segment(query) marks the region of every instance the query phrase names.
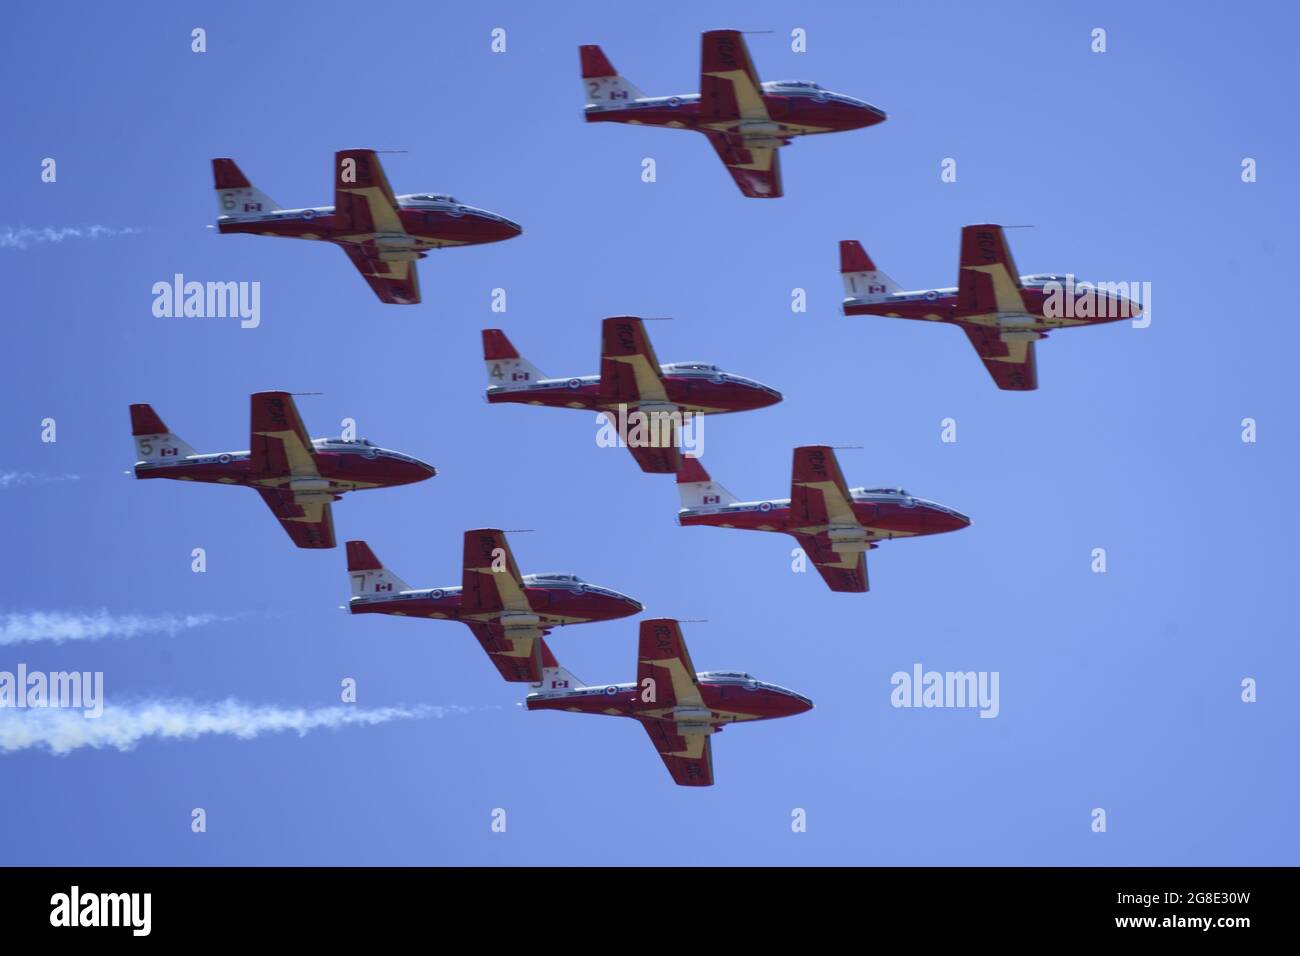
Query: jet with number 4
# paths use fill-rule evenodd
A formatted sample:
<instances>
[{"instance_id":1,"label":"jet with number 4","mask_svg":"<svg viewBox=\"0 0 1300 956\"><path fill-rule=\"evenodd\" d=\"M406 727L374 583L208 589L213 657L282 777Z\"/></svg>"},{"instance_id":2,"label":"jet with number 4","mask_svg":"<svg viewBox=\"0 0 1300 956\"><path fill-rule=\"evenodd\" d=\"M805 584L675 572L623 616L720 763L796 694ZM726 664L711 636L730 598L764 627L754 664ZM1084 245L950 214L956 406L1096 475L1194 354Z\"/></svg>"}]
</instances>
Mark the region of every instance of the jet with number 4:
<instances>
[{"instance_id":1,"label":"jet with number 4","mask_svg":"<svg viewBox=\"0 0 1300 956\"><path fill-rule=\"evenodd\" d=\"M745 197L777 198L783 195L778 149L789 145L795 137L864 128L883 122L887 114L868 103L806 81L760 82L741 32L733 30L715 30L702 34L700 93L649 98L617 72L598 45L580 46L582 79L586 93L585 118L587 122L611 122L692 130L704 133Z\"/></svg>"},{"instance_id":2,"label":"jet with number 4","mask_svg":"<svg viewBox=\"0 0 1300 956\"><path fill-rule=\"evenodd\" d=\"M253 185L231 158L212 159L219 209L217 228L221 234L240 233L331 242L340 246L382 302L393 304L415 304L421 301L415 263L433 249L496 242L520 235L521 226L495 213L462 203L446 194L395 195L374 150L354 149L334 154L335 205L285 210Z\"/></svg>"},{"instance_id":3,"label":"jet with number 4","mask_svg":"<svg viewBox=\"0 0 1300 956\"><path fill-rule=\"evenodd\" d=\"M556 710L633 718L640 722L677 785L702 787L714 784L710 736L722 731L726 725L796 715L814 707L809 699L780 686L756 680L748 673L728 671L696 672L677 621L668 618L641 621L636 683L585 686L548 654L542 679L524 701L528 710Z\"/></svg>"},{"instance_id":4,"label":"jet with number 4","mask_svg":"<svg viewBox=\"0 0 1300 956\"><path fill-rule=\"evenodd\" d=\"M805 446L794 449L791 498L743 502L712 480L697 459L683 455L677 481L682 506L677 518L682 526L709 526L784 533L793 536L833 592L866 592L869 588L865 554L883 540L955 531L969 526L970 518L943 505L913 496L900 489L848 488L833 450L826 446Z\"/></svg>"},{"instance_id":5,"label":"jet with number 4","mask_svg":"<svg viewBox=\"0 0 1300 956\"><path fill-rule=\"evenodd\" d=\"M500 329L488 329L481 332L489 383L486 394L489 403L518 403L603 412L612 422L627 421L627 412L638 411L648 416L662 414L667 425L662 441L638 441L634 430L625 443L644 472L673 474L678 468L679 423L687 416L743 411L772 405L783 400L780 392L760 382L724 371L716 365L699 362L659 364L641 319L627 316L604 319L602 325L600 374L570 378L550 378L523 358ZM662 437L657 428L651 438Z\"/></svg>"},{"instance_id":6,"label":"jet with number 4","mask_svg":"<svg viewBox=\"0 0 1300 956\"><path fill-rule=\"evenodd\" d=\"M574 574L520 574L503 531L495 529L478 529L465 532L461 586L413 589L381 563L364 540L346 543L352 595L348 608L352 614L378 613L401 616L465 622L506 682L535 682L542 679L542 662L549 653L543 638L555 627L621 618L640 612L643 605L622 593L585 582Z\"/></svg>"},{"instance_id":7,"label":"jet with number 4","mask_svg":"<svg viewBox=\"0 0 1300 956\"><path fill-rule=\"evenodd\" d=\"M1030 391L1038 388L1035 346L1050 330L1116 321L1141 315L1141 304L1116 292L1098 288L1086 316L1076 314L1074 308L1053 309L1048 304L1075 290L1073 276L1048 274L1019 276L1011 256L1002 225L979 224L962 227L958 287L907 292L878 268L857 240L840 242L841 272L845 290L844 315L874 315L955 324L965 333L1000 390Z\"/></svg>"},{"instance_id":8,"label":"jet with number 4","mask_svg":"<svg viewBox=\"0 0 1300 956\"><path fill-rule=\"evenodd\" d=\"M437 469L421 460L375 445L366 439L310 439L290 393L272 390L251 395L250 451L200 454L171 431L148 403L130 405L132 431L140 459L133 468L137 479L159 478L254 487L298 548L335 548L331 506L344 492L409 484L436 476Z\"/></svg>"}]
</instances>

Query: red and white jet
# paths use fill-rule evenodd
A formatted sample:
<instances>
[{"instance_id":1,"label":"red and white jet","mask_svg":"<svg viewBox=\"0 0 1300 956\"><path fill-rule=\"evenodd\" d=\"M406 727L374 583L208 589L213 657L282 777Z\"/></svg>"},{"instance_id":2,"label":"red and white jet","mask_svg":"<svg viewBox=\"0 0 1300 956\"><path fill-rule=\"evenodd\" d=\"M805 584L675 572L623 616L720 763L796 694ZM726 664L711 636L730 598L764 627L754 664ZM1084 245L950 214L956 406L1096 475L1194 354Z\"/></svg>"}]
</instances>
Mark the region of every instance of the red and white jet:
<instances>
[{"instance_id":1,"label":"red and white jet","mask_svg":"<svg viewBox=\"0 0 1300 956\"><path fill-rule=\"evenodd\" d=\"M517 223L486 210L470 206L442 193L395 196L374 150L354 149L337 152L334 165L335 205L285 210L252 184L231 158L212 159L220 213L216 224L220 233L241 233L322 241L339 245L382 302L393 304L415 304L421 302L415 263L432 249L495 242L515 237L523 231Z\"/></svg>"},{"instance_id":2,"label":"red and white jet","mask_svg":"<svg viewBox=\"0 0 1300 956\"><path fill-rule=\"evenodd\" d=\"M863 592L869 590L865 553L883 540L948 532L968 527L970 518L943 505L913 496L900 489L847 488L833 450L826 446L805 446L794 449L791 498L742 502L711 478L695 457L683 456L677 479L682 507L677 516L682 526L710 526L792 534L832 591Z\"/></svg>"},{"instance_id":3,"label":"red and white jet","mask_svg":"<svg viewBox=\"0 0 1300 956\"><path fill-rule=\"evenodd\" d=\"M130 405L132 431L140 459L133 468L137 479L161 478L251 487L256 489L298 548L335 548L331 506L344 492L414 483L436 476L436 468L413 457L379 447L366 440L310 439L289 392L272 391L252 394L250 451L201 454L172 433L149 404Z\"/></svg>"},{"instance_id":4,"label":"red and white jet","mask_svg":"<svg viewBox=\"0 0 1300 956\"><path fill-rule=\"evenodd\" d=\"M1034 342L1046 338L1048 330L1116 321L1141 315L1141 305L1125 296L1099 289L1086 317L1067 309L1063 315L1051 315L1045 307L1053 295L1074 288L1073 276L1046 274L1019 276L1000 224L968 225L962 228L958 287L907 292L877 267L857 240L840 242L841 271L845 289L844 315L873 315L956 324L967 335L999 389L1029 391L1038 387Z\"/></svg>"},{"instance_id":5,"label":"red and white jet","mask_svg":"<svg viewBox=\"0 0 1300 956\"><path fill-rule=\"evenodd\" d=\"M538 688L526 696L525 705L529 710L557 710L634 718L641 723L676 784L684 786L711 786L714 782L710 737L728 724L792 716L812 709L811 700L780 686L756 680L749 673L726 671L696 672L677 622L668 618L641 621L636 683L585 686L549 655Z\"/></svg>"},{"instance_id":6,"label":"red and white jet","mask_svg":"<svg viewBox=\"0 0 1300 956\"><path fill-rule=\"evenodd\" d=\"M612 122L694 130L705 134L744 195L751 198L777 198L783 194L777 149L789 145L794 137L864 128L884 121L887 114L868 103L806 81L781 81L760 83L741 32L733 30L719 30L703 33L700 93L649 98L616 71L598 45L580 46L582 77L587 97L585 116L587 122Z\"/></svg>"},{"instance_id":7,"label":"red and white jet","mask_svg":"<svg viewBox=\"0 0 1300 956\"><path fill-rule=\"evenodd\" d=\"M626 316L603 319L600 375L551 379L521 356L500 329L483 330L482 337L489 384L486 392L489 403L518 403L603 412L617 424L621 409L665 416L670 427L684 415L718 414L761 408L782 401L781 393L760 382L724 371L716 365L696 361L660 365L640 319ZM627 446L644 472L675 473L678 462L678 435L675 430L664 442L643 444L628 439Z\"/></svg>"},{"instance_id":8,"label":"red and white jet","mask_svg":"<svg viewBox=\"0 0 1300 956\"><path fill-rule=\"evenodd\" d=\"M588 583L573 574L520 574L503 532L492 528L464 532L462 586L414 589L381 564L365 541L346 542L352 596L348 607L352 614L377 613L465 622L506 681L534 683L542 679L542 661L550 653L543 639L554 627L627 617L643 610L641 603L619 592Z\"/></svg>"}]
</instances>

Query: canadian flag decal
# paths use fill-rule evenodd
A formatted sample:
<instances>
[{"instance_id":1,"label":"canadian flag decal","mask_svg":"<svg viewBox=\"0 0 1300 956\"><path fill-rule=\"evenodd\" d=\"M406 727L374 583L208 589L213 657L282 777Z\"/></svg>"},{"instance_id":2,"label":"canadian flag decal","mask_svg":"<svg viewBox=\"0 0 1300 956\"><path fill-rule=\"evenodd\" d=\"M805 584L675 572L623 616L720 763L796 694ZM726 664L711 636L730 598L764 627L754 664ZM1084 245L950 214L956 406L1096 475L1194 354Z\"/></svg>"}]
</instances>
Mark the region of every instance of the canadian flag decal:
<instances>
[{"instance_id":1,"label":"canadian flag decal","mask_svg":"<svg viewBox=\"0 0 1300 956\"><path fill-rule=\"evenodd\" d=\"M720 495L705 495L703 498L703 504L720 504Z\"/></svg>"},{"instance_id":2,"label":"canadian flag decal","mask_svg":"<svg viewBox=\"0 0 1300 956\"><path fill-rule=\"evenodd\" d=\"M163 448L160 450L160 454L165 457L168 456L176 456L178 453L178 449L174 448Z\"/></svg>"},{"instance_id":3,"label":"canadian flag decal","mask_svg":"<svg viewBox=\"0 0 1300 956\"><path fill-rule=\"evenodd\" d=\"M255 211L262 211L262 204L259 202L244 202L244 212Z\"/></svg>"},{"instance_id":4,"label":"canadian flag decal","mask_svg":"<svg viewBox=\"0 0 1300 956\"><path fill-rule=\"evenodd\" d=\"M374 589L377 592L391 592L393 587L392 583L377 583Z\"/></svg>"},{"instance_id":5,"label":"canadian flag decal","mask_svg":"<svg viewBox=\"0 0 1300 956\"><path fill-rule=\"evenodd\" d=\"M868 287L868 292L872 294L882 294L887 290L883 284L870 284Z\"/></svg>"},{"instance_id":6,"label":"canadian flag decal","mask_svg":"<svg viewBox=\"0 0 1300 956\"><path fill-rule=\"evenodd\" d=\"M527 381L530 377L529 373L517 371L512 373L512 381Z\"/></svg>"}]
</instances>

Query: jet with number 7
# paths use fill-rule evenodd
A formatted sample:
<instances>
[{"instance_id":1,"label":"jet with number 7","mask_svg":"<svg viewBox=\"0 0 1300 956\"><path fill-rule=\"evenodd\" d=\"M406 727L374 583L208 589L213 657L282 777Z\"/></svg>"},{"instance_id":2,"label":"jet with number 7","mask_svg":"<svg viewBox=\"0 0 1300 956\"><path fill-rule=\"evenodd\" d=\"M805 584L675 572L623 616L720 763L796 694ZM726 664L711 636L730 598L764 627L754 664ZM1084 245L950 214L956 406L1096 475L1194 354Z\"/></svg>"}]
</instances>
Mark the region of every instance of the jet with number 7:
<instances>
[{"instance_id":1,"label":"jet with number 7","mask_svg":"<svg viewBox=\"0 0 1300 956\"><path fill-rule=\"evenodd\" d=\"M790 498L742 502L712 479L697 459L684 455L676 478L682 506L677 518L682 526L708 526L783 533L793 536L833 592L864 592L869 589L865 554L883 540L948 532L968 527L970 518L936 502L915 497L900 489L848 488L833 450L826 446L805 446L794 449Z\"/></svg>"}]
</instances>

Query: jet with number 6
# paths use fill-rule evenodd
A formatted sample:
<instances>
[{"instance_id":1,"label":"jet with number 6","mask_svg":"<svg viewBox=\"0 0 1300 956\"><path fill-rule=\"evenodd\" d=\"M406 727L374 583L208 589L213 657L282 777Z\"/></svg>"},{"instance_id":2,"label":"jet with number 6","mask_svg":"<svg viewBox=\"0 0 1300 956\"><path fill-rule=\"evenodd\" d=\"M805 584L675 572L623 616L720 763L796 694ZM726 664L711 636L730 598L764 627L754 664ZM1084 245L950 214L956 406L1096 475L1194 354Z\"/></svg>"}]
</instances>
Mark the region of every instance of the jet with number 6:
<instances>
[{"instance_id":1,"label":"jet with number 6","mask_svg":"<svg viewBox=\"0 0 1300 956\"><path fill-rule=\"evenodd\" d=\"M626 316L606 318L602 324L600 374L569 378L550 378L522 357L500 329L482 330L484 355L488 376L487 400L491 403L517 403L602 412L614 423L627 422L627 412L639 412L646 416L663 415L668 427L662 441L638 441L635 432L624 442L644 472L673 474L678 466L678 423L688 416L744 411L773 405L783 400L780 392L760 382L724 371L716 365L696 361L660 365L640 318Z\"/></svg>"},{"instance_id":2,"label":"jet with number 6","mask_svg":"<svg viewBox=\"0 0 1300 956\"><path fill-rule=\"evenodd\" d=\"M133 468L137 479L157 478L254 487L298 548L335 548L331 506L344 492L408 484L436 476L436 468L415 458L377 446L365 439L310 439L289 392L258 392L251 396L250 450L200 454L173 433L149 404L131 404L130 417L139 460Z\"/></svg>"},{"instance_id":3,"label":"jet with number 6","mask_svg":"<svg viewBox=\"0 0 1300 956\"><path fill-rule=\"evenodd\" d=\"M588 583L574 574L520 574L503 531L495 529L476 529L464 533L462 583L459 587L412 588L381 563L365 541L347 541L348 572L352 583L351 614L379 613L398 616L461 621L467 625L506 682L536 682L542 679L542 662L549 652L543 639L555 627L616 619L641 612L642 604L618 591Z\"/></svg>"},{"instance_id":4,"label":"jet with number 6","mask_svg":"<svg viewBox=\"0 0 1300 956\"><path fill-rule=\"evenodd\" d=\"M794 449L791 498L743 502L712 480L697 459L684 455L676 478L682 506L677 518L682 526L709 526L784 533L793 536L833 592L865 592L869 588L865 554L883 540L934 534L963 529L971 524L968 517L936 502L915 497L900 489L848 488L833 450L826 446L805 446Z\"/></svg>"},{"instance_id":5,"label":"jet with number 6","mask_svg":"<svg viewBox=\"0 0 1300 956\"><path fill-rule=\"evenodd\" d=\"M710 736L722 731L726 725L795 715L813 708L811 700L781 686L756 680L749 673L729 671L696 672L677 621L666 618L641 621L636 683L585 686L547 652L541 679L525 700L527 710L557 710L634 718L640 722L677 785L702 787L714 784Z\"/></svg>"},{"instance_id":6,"label":"jet with number 6","mask_svg":"<svg viewBox=\"0 0 1300 956\"><path fill-rule=\"evenodd\" d=\"M334 164L335 202L332 206L284 209L253 185L231 158L212 159L219 209L217 228L221 234L240 233L331 242L340 246L383 303L416 305L421 299L415 263L433 249L501 241L520 235L521 226L495 213L465 204L446 194L394 194L375 151L367 149L337 151Z\"/></svg>"}]
</instances>

